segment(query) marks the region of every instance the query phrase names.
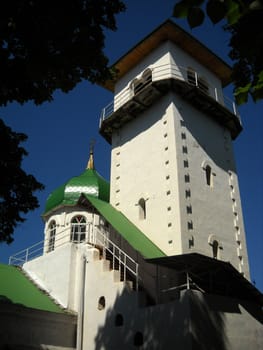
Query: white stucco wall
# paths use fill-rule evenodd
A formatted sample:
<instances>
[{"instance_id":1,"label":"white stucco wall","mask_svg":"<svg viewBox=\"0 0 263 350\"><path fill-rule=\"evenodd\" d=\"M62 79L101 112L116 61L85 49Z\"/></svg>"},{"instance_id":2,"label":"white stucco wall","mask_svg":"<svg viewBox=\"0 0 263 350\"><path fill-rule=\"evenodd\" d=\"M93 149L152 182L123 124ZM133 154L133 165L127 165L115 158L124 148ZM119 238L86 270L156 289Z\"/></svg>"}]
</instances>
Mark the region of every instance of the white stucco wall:
<instances>
[{"instance_id":1,"label":"white stucco wall","mask_svg":"<svg viewBox=\"0 0 263 350\"><path fill-rule=\"evenodd\" d=\"M178 254L190 252L198 252L213 257L212 244L213 240L217 240L220 246L218 258L230 262L249 279L249 273L246 244L240 199L231 139L229 131L202 112L197 110L172 92L163 97L141 114L113 134L112 143L111 184L111 204L121 211L134 223L156 244L168 255ZM204 164L208 164L212 167L213 183L211 187L207 186L205 176ZM146 220L140 220L138 201L143 197L146 201Z\"/></svg>"},{"instance_id":2,"label":"white stucco wall","mask_svg":"<svg viewBox=\"0 0 263 350\"><path fill-rule=\"evenodd\" d=\"M182 252L180 232L181 232L180 211L178 189L175 138L173 122L173 111L171 103L172 95L168 94L137 118L127 124L117 133L113 135L112 150L111 175L111 204L121 211L151 239L156 244L168 254L178 254ZM138 202L140 198L144 198L146 202L146 220L140 220Z\"/></svg>"},{"instance_id":3,"label":"white stucco wall","mask_svg":"<svg viewBox=\"0 0 263 350\"><path fill-rule=\"evenodd\" d=\"M76 246L71 243L67 243L51 252L26 263L23 266L24 270L28 273L31 278L45 290L64 307L68 307L71 308L70 298L74 291L74 278L76 259Z\"/></svg>"},{"instance_id":4,"label":"white stucco wall","mask_svg":"<svg viewBox=\"0 0 263 350\"><path fill-rule=\"evenodd\" d=\"M193 234L194 242L193 250L212 257L212 248L208 239L215 239L220 243L219 258L226 261L230 261L240 272L244 272L249 279L249 273L247 253L242 212L231 137L229 131L204 114L195 109L180 98L174 96L174 110L180 112L180 124L175 120L175 131L177 135L178 167L180 173L179 180L181 184L180 188L181 208L183 225L182 236L187 237L187 233ZM212 169L212 186L206 184L205 167L207 163ZM188 241L184 238L183 250L188 251ZM186 197L185 192L188 188L190 196ZM188 167L183 167L186 160ZM190 213L187 208L191 208Z\"/></svg>"},{"instance_id":5,"label":"white stucco wall","mask_svg":"<svg viewBox=\"0 0 263 350\"><path fill-rule=\"evenodd\" d=\"M130 289L124 287L123 283L118 281L113 271L108 271L102 260L93 261L89 260L86 265L85 289L83 323L83 348L93 350L133 349L137 347L141 349L192 349L197 344L202 344L202 349L208 349L212 348L230 350L244 350L248 347L255 349L263 345L263 331L261 321L260 312L255 313L256 307L247 302L229 298L204 294L198 291L188 290L182 291L178 299L162 304L147 306L143 292L137 293ZM105 308L98 308L98 302L102 295L105 299ZM135 342L136 334L142 336L142 344L136 347ZM122 320L121 325L115 322L119 316ZM90 287L96 284L96 288Z\"/></svg>"}]
</instances>

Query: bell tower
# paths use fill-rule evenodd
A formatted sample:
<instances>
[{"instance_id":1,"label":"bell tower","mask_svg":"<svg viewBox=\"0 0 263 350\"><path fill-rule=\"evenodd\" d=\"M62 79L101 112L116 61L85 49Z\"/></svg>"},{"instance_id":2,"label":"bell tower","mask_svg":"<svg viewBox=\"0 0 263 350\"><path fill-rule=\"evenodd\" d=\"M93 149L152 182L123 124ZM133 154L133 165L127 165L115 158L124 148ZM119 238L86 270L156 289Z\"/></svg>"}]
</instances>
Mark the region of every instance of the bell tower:
<instances>
[{"instance_id":1,"label":"bell tower","mask_svg":"<svg viewBox=\"0 0 263 350\"><path fill-rule=\"evenodd\" d=\"M241 204L232 143L242 130L240 118L234 104L223 95L223 88L230 83L231 70L229 66L202 44L169 19L133 48L113 66L119 71L116 80L106 82L105 87L114 92L114 101L103 110L100 125L100 132L112 146L111 163L111 184L110 203L127 217L137 226L163 251L169 256L196 252L217 259L228 261L240 272L249 278L249 270Z\"/></svg>"}]
</instances>

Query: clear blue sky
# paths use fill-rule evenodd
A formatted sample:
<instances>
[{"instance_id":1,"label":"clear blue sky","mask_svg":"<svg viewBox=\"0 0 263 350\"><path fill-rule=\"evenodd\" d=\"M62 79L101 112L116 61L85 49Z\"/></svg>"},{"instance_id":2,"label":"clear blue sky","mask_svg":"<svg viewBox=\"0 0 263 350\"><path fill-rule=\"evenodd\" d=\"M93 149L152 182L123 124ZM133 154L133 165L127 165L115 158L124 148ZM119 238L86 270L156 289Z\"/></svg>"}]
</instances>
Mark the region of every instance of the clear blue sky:
<instances>
[{"instance_id":1,"label":"clear blue sky","mask_svg":"<svg viewBox=\"0 0 263 350\"><path fill-rule=\"evenodd\" d=\"M44 226L40 216L43 211L46 199L49 193L71 177L79 174L85 169L88 158L90 140L95 138L95 163L97 171L109 180L110 164L110 147L98 133L98 125L101 109L111 101L113 97L111 93L98 86L83 82L69 94L56 93L54 101L37 107L30 103L21 106L15 103L9 105L5 108L0 108L0 117L16 131L26 133L29 137L24 146L29 151L29 156L25 158L23 166L26 171L32 174L47 187L43 192L38 193L40 208L27 215L27 221L19 226L16 230L14 243L9 246L5 244L0 245L0 262L7 263L9 256L43 239L43 230ZM250 102L239 109L241 114L244 130L235 142L235 150L246 232L251 274L251 279L256 281L256 285L263 293L263 216L262 211L263 205L263 187L262 183L263 163L263 140L262 136L263 124L263 102L256 104ZM124 2L128 5L126 12L118 16L118 31L114 33L107 33L106 47L105 51L112 63L127 51L146 35L171 16L175 0L154 0L148 1L130 0ZM231 63L227 55L228 51L228 37L219 26L213 26L208 20L205 25L191 31L185 21L180 20L176 22L197 38L227 62ZM225 89L225 94L232 98L232 86Z\"/></svg>"}]
</instances>

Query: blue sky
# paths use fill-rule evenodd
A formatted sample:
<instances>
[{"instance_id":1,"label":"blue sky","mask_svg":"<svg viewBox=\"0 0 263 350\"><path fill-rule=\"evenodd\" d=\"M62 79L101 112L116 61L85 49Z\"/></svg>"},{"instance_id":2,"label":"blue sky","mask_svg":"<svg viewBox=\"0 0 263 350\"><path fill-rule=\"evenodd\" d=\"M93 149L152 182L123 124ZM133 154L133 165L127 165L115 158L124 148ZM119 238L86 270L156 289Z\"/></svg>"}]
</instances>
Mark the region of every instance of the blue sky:
<instances>
[{"instance_id":1,"label":"blue sky","mask_svg":"<svg viewBox=\"0 0 263 350\"><path fill-rule=\"evenodd\" d=\"M27 103L22 106L13 103L4 108L0 108L0 117L16 131L26 133L29 137L24 146L30 154L24 159L23 168L33 175L46 186L44 191L38 193L40 208L27 215L27 221L17 228L15 234L15 241L10 245L0 244L0 262L7 263L9 256L43 239L43 230L44 226L40 216L44 209L46 199L49 193L71 177L79 174L85 169L88 159L90 139L95 139L95 163L97 171L109 180L110 166L110 147L98 132L98 126L100 111L113 99L113 95L102 87L83 82L68 94L56 93L53 102L35 106L31 103ZM246 232L251 275L251 279L255 281L258 288L263 292L263 216L261 212L263 205L263 186L262 182L263 164L263 140L262 136L263 124L263 102L257 103L250 102L239 108L244 129L234 144ZM175 1L168 0L162 1L153 0L149 1L127 0L127 11L117 17L118 31L113 33L106 33L106 44L105 51L112 63L158 26L165 20L171 16ZM191 31L184 20L176 20L178 24L197 38L227 62L232 63L227 55L228 51L228 34L224 33L220 26L214 26L207 20L205 25ZM232 99L232 85L225 90L225 94Z\"/></svg>"}]
</instances>

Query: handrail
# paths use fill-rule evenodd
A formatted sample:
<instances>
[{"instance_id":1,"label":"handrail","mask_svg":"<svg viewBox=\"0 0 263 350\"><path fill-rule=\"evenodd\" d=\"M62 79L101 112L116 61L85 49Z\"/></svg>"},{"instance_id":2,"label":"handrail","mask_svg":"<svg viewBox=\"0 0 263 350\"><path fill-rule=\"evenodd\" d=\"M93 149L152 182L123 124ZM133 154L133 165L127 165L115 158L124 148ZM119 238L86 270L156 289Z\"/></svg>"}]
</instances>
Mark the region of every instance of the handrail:
<instances>
[{"instance_id":1,"label":"handrail","mask_svg":"<svg viewBox=\"0 0 263 350\"><path fill-rule=\"evenodd\" d=\"M138 263L127 254L121 249L103 233L100 231L98 227L96 227L96 244L101 245L103 249L103 258L106 259L106 252L108 252L112 255L113 267L114 270L115 266L115 260L117 260L119 264L119 265L123 266L124 270L124 281L126 281L127 273L128 270L135 278L136 284L135 288L138 290L139 277L138 276Z\"/></svg>"},{"instance_id":2,"label":"handrail","mask_svg":"<svg viewBox=\"0 0 263 350\"><path fill-rule=\"evenodd\" d=\"M148 85L153 82L168 79L173 79L182 81L200 89L202 91L207 94L211 97L218 103L223 106L227 109L237 117L241 124L240 116L237 110L236 103L226 96L222 94L222 90L215 87L207 83L202 75L195 71L191 71L192 76L189 76L189 70L185 67L178 66L174 64L164 64L152 68L152 79L149 79L143 84L138 88L136 88L136 95L148 84ZM116 111L127 102L131 100L134 96L133 84L129 84L129 86L116 95L113 100L107 105L103 108L100 117L100 128L103 121L108 118ZM204 87L204 80L206 85Z\"/></svg>"},{"instance_id":3,"label":"handrail","mask_svg":"<svg viewBox=\"0 0 263 350\"><path fill-rule=\"evenodd\" d=\"M106 251L112 256L113 266L113 270L116 266L116 260L118 263L118 265L123 267L124 275L124 281L126 281L128 271L135 277L136 289L138 291L138 284L139 280L138 273L138 263L122 250L113 242L107 237L107 232L102 232L97 225L93 228L90 224L86 224L86 233L84 241L77 241L79 240L71 241L71 229L72 228L68 227L61 232L55 236L55 244L52 251L70 242L75 243L85 243L95 247L101 247L103 254L103 258L106 259ZM44 254L49 254L52 250L48 251L49 245L48 239L39 242L27 248L22 250L15 254L9 257L9 265L16 265L21 266L27 262L32 260Z\"/></svg>"}]
</instances>

